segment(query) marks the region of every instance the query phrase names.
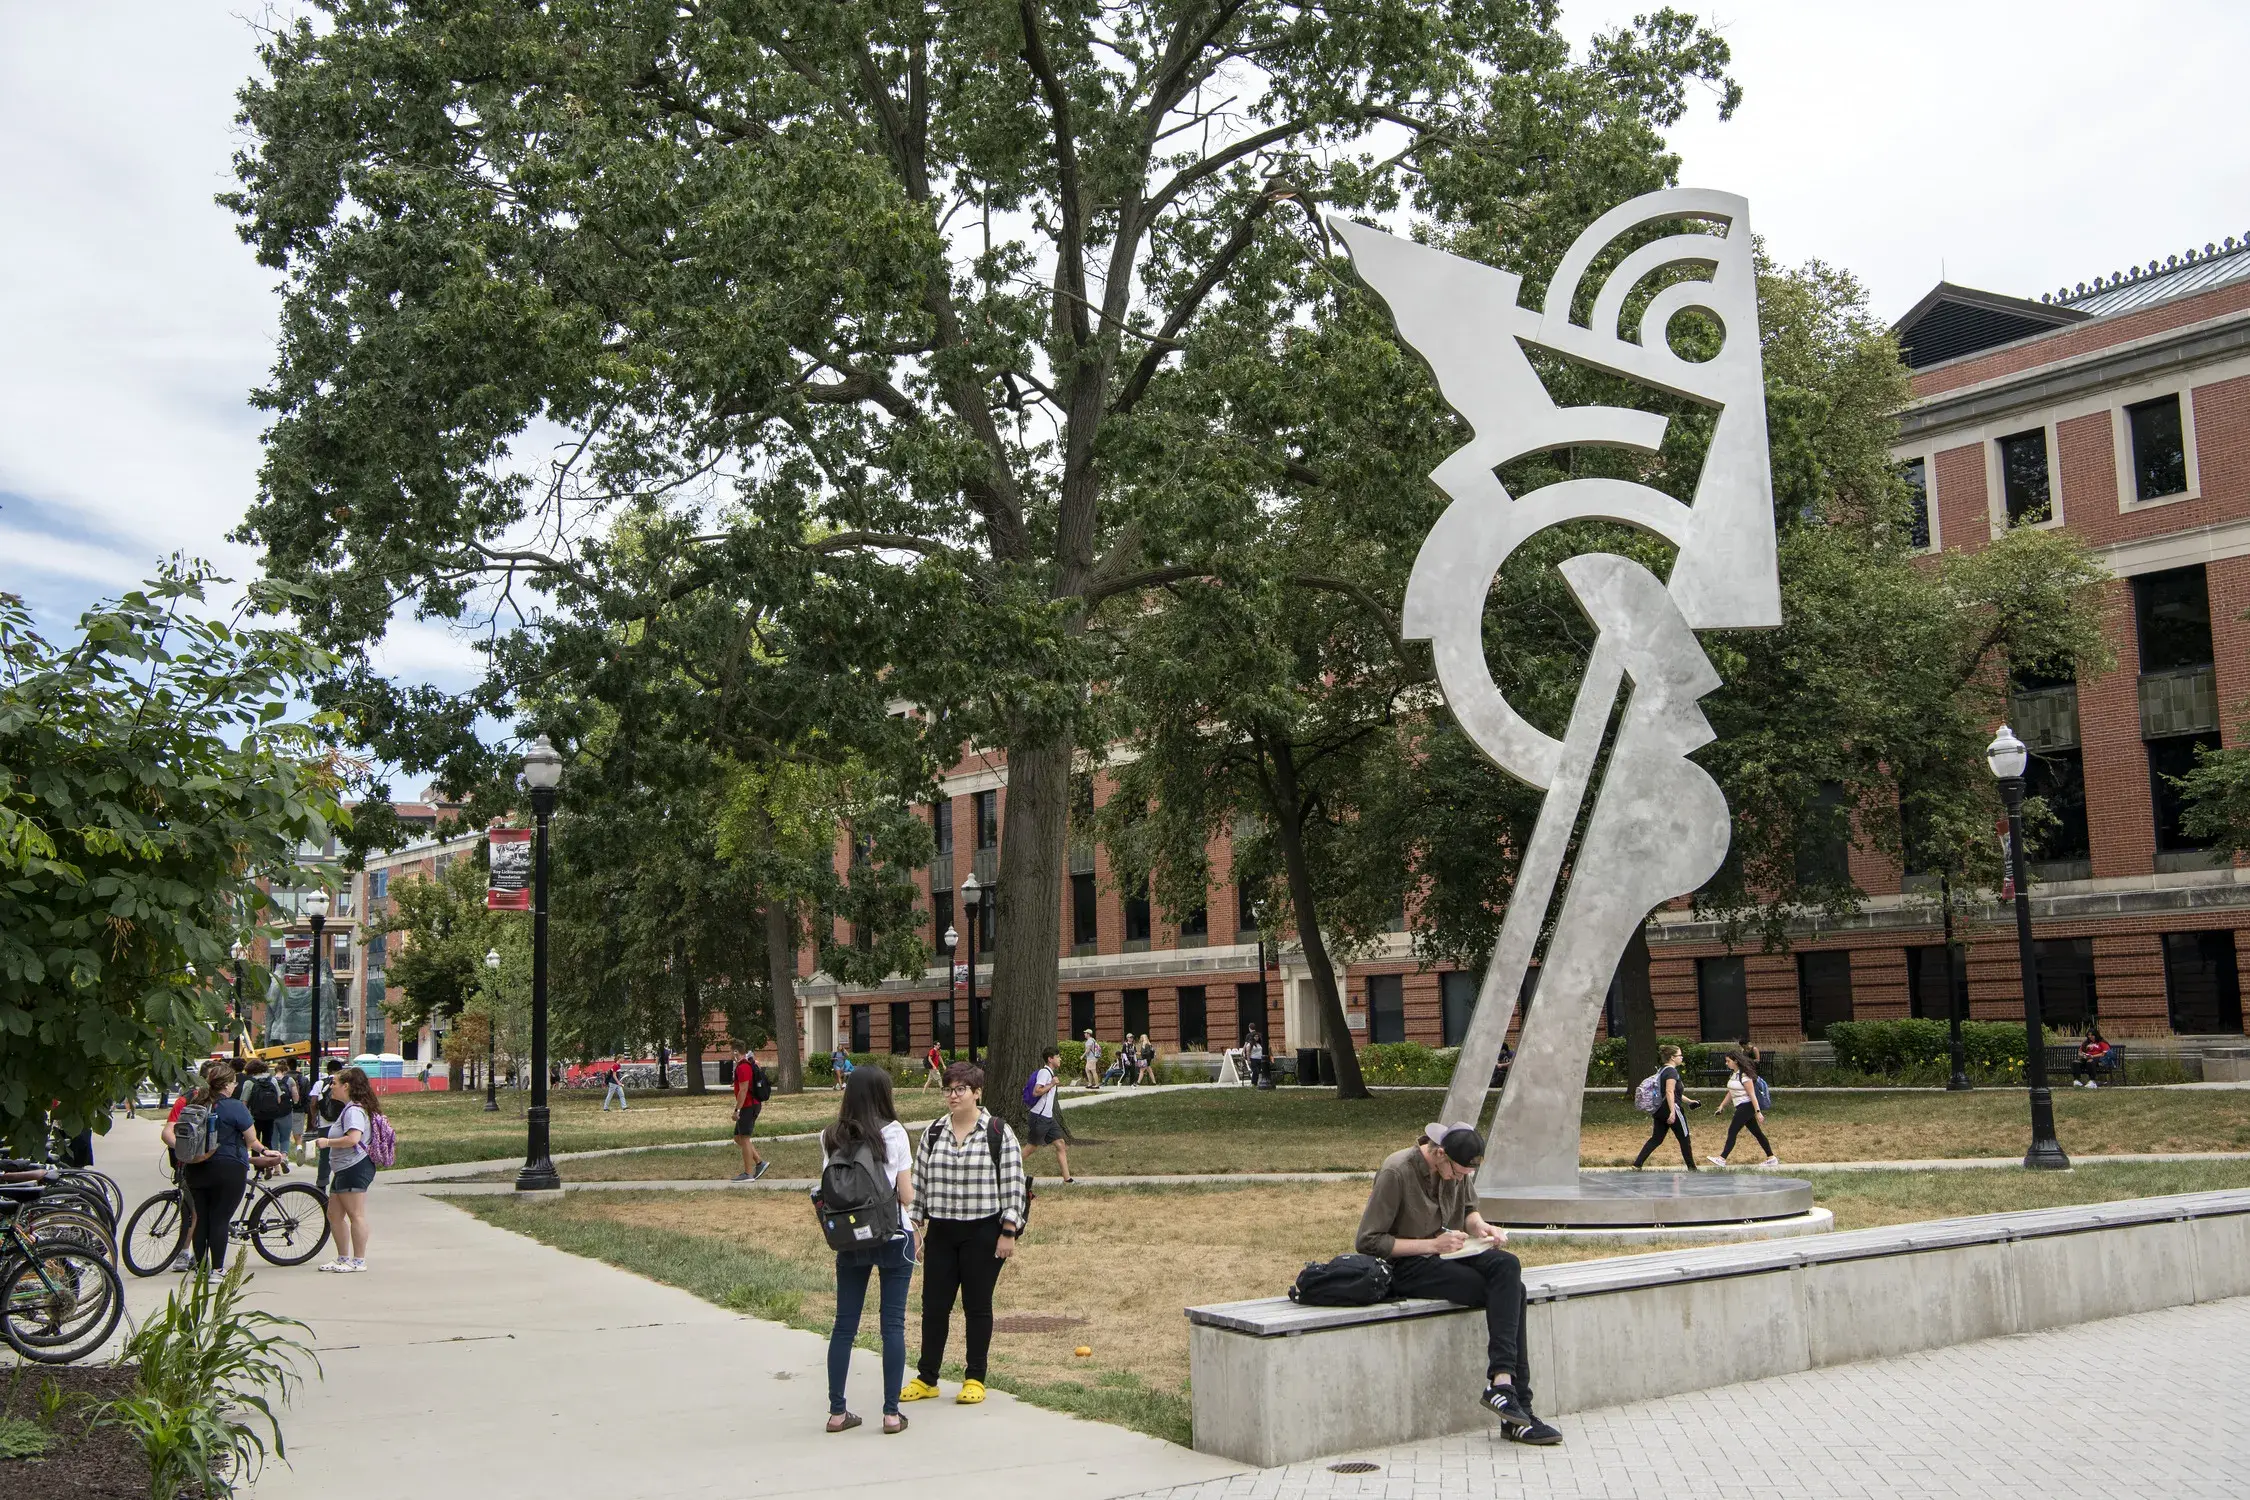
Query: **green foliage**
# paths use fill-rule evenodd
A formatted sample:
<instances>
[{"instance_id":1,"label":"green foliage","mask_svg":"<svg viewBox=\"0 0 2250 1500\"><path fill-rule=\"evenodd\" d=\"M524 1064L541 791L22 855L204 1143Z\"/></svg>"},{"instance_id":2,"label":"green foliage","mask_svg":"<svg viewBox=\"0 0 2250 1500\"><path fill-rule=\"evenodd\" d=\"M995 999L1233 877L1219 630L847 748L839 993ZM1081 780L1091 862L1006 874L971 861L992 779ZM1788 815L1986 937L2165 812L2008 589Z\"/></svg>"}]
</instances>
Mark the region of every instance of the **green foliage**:
<instances>
[{"instance_id":1,"label":"green foliage","mask_svg":"<svg viewBox=\"0 0 2250 1500\"><path fill-rule=\"evenodd\" d=\"M1363 1077L1370 1085L1411 1085L1443 1088L1450 1085L1459 1048L1430 1048L1418 1042L1368 1044L1358 1049Z\"/></svg>"},{"instance_id":2,"label":"green foliage","mask_svg":"<svg viewBox=\"0 0 2250 1500\"><path fill-rule=\"evenodd\" d=\"M318 1363L309 1346L288 1331L311 1332L302 1322L243 1306L248 1274L240 1260L221 1276L199 1266L127 1341L122 1358L136 1368L131 1391L94 1409L95 1422L124 1430L138 1443L150 1467L152 1500L172 1500L185 1490L203 1496L232 1493L237 1482L254 1476L269 1453L287 1459L275 1403L285 1404L299 1382L298 1361Z\"/></svg>"},{"instance_id":3,"label":"green foliage","mask_svg":"<svg viewBox=\"0 0 2250 1500\"><path fill-rule=\"evenodd\" d=\"M174 564L154 583L82 615L76 641L53 645L36 633L20 597L0 592L0 1038L0 1138L26 1155L43 1140L50 1101L60 1128L72 1133L105 1119L109 1105L154 1070L176 1081L184 1060L204 1056L228 1009L231 944L249 934L270 906L257 881L290 884L300 841L321 839L345 818L317 726L286 717L291 697L331 660L290 631L251 629L199 611L212 574L204 565ZM255 589L252 598L278 605L281 595Z\"/></svg>"},{"instance_id":4,"label":"green foliage","mask_svg":"<svg viewBox=\"0 0 2250 1500\"><path fill-rule=\"evenodd\" d=\"M52 1435L40 1423L26 1418L0 1417L0 1461L35 1458L44 1453L53 1442Z\"/></svg>"},{"instance_id":5,"label":"green foliage","mask_svg":"<svg viewBox=\"0 0 2250 1500\"><path fill-rule=\"evenodd\" d=\"M1608 1037L1597 1041L1590 1059L1587 1080L1588 1086L1636 1085L1641 1080L1629 1076L1626 1037ZM1721 1064L1726 1044L1708 1043L1660 1036L1659 1047L1674 1046L1681 1048L1683 1074L1691 1084L1708 1069Z\"/></svg>"},{"instance_id":6,"label":"green foliage","mask_svg":"<svg viewBox=\"0 0 2250 1500\"><path fill-rule=\"evenodd\" d=\"M1920 1066L1950 1064L1950 1030L1947 1022L1931 1019L1898 1019L1831 1023L1827 1035L1840 1067L1874 1075L1896 1075ZM1971 1070L1981 1073L2020 1073L2026 1061L2025 1027L2020 1023L1964 1021L1962 1025L1964 1055Z\"/></svg>"}]
</instances>

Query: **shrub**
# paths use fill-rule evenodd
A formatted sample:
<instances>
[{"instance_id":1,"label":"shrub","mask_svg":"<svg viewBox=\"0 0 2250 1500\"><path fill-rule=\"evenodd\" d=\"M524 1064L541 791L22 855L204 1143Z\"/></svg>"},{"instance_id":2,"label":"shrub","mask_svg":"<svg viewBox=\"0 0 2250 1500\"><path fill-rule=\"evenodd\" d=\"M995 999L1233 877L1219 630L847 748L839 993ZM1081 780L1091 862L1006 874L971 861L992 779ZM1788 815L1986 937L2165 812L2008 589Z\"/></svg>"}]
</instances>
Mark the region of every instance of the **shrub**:
<instances>
[{"instance_id":1,"label":"shrub","mask_svg":"<svg viewBox=\"0 0 2250 1500\"><path fill-rule=\"evenodd\" d=\"M1827 1032L1839 1069L1882 1077L1897 1077L1925 1067L1950 1067L1950 1036L1947 1022L1923 1018L1831 1023ZM2021 1070L2025 1060L2025 1029L2020 1023L1965 1021L1962 1026L1965 1060L1973 1073L2004 1074Z\"/></svg>"},{"instance_id":2,"label":"shrub","mask_svg":"<svg viewBox=\"0 0 2250 1500\"><path fill-rule=\"evenodd\" d=\"M1363 1080L1370 1085L1395 1085L1445 1087L1451 1084L1459 1048L1433 1048L1413 1042L1367 1044L1356 1049Z\"/></svg>"}]
</instances>

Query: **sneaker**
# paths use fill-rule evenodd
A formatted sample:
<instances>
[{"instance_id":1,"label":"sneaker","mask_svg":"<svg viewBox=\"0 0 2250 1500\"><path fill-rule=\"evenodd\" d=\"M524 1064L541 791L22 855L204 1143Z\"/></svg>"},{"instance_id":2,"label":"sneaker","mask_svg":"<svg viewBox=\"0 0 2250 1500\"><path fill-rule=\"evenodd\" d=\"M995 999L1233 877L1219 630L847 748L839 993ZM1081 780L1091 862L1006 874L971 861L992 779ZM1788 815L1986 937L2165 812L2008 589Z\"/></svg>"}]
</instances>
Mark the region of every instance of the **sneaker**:
<instances>
[{"instance_id":1,"label":"sneaker","mask_svg":"<svg viewBox=\"0 0 2250 1500\"><path fill-rule=\"evenodd\" d=\"M316 1271L324 1273L338 1273L348 1271L350 1267L349 1262L340 1257L330 1262L317 1266Z\"/></svg>"},{"instance_id":2,"label":"sneaker","mask_svg":"<svg viewBox=\"0 0 2250 1500\"><path fill-rule=\"evenodd\" d=\"M368 1268L365 1259L354 1257L345 1265L344 1270L353 1273L364 1273Z\"/></svg>"},{"instance_id":3,"label":"sneaker","mask_svg":"<svg viewBox=\"0 0 2250 1500\"><path fill-rule=\"evenodd\" d=\"M1527 1425L1519 1429L1504 1429L1506 1435L1511 1441L1534 1446L1550 1446L1560 1444L1563 1436L1558 1429L1533 1416Z\"/></svg>"},{"instance_id":4,"label":"sneaker","mask_svg":"<svg viewBox=\"0 0 2250 1500\"><path fill-rule=\"evenodd\" d=\"M193 1270L193 1257L184 1254L176 1257L166 1268L167 1272L185 1273Z\"/></svg>"},{"instance_id":5,"label":"sneaker","mask_svg":"<svg viewBox=\"0 0 2250 1500\"><path fill-rule=\"evenodd\" d=\"M1761 1165L1768 1167L1779 1167L1781 1164L1777 1156L1769 1156Z\"/></svg>"},{"instance_id":6,"label":"sneaker","mask_svg":"<svg viewBox=\"0 0 2250 1500\"><path fill-rule=\"evenodd\" d=\"M1539 1420L1528 1406L1517 1399L1512 1387L1487 1386L1479 1402L1500 1418L1503 1433L1509 1440L1549 1446L1560 1441L1561 1433Z\"/></svg>"},{"instance_id":7,"label":"sneaker","mask_svg":"<svg viewBox=\"0 0 2250 1500\"><path fill-rule=\"evenodd\" d=\"M1707 1157L1706 1160L1715 1167L1725 1168L1728 1164L1726 1159L1719 1156L1713 1155Z\"/></svg>"},{"instance_id":8,"label":"sneaker","mask_svg":"<svg viewBox=\"0 0 2250 1500\"><path fill-rule=\"evenodd\" d=\"M986 1387L981 1380L966 1380L956 1398L957 1404L979 1404L986 1400Z\"/></svg>"},{"instance_id":9,"label":"sneaker","mask_svg":"<svg viewBox=\"0 0 2250 1500\"><path fill-rule=\"evenodd\" d=\"M760 1180L770 1170L771 1162L766 1160L761 1160L750 1176L750 1180L755 1181Z\"/></svg>"},{"instance_id":10,"label":"sneaker","mask_svg":"<svg viewBox=\"0 0 2250 1500\"><path fill-rule=\"evenodd\" d=\"M934 1399L942 1395L938 1384L923 1381L917 1376L907 1382L901 1390L899 1400L903 1402Z\"/></svg>"},{"instance_id":11,"label":"sneaker","mask_svg":"<svg viewBox=\"0 0 2250 1500\"><path fill-rule=\"evenodd\" d=\"M737 1182L745 1182L755 1180L753 1173L745 1171L740 1173L735 1174L731 1180Z\"/></svg>"}]
</instances>

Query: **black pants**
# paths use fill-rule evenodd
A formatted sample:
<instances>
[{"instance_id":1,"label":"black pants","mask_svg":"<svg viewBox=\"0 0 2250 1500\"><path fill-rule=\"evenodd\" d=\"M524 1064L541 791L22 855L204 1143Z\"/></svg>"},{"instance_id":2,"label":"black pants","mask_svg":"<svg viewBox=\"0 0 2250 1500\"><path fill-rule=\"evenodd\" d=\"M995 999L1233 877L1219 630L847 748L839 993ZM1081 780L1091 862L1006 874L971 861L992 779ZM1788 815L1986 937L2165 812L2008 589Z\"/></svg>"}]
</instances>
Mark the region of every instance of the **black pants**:
<instances>
[{"instance_id":1,"label":"black pants","mask_svg":"<svg viewBox=\"0 0 2250 1500\"><path fill-rule=\"evenodd\" d=\"M1662 1143L1668 1131L1676 1136L1683 1160L1691 1171L1695 1166L1683 1110L1674 1110L1667 1114L1661 1106L1652 1120L1652 1133L1634 1162L1636 1168L1643 1166L1652 1152Z\"/></svg>"},{"instance_id":2,"label":"black pants","mask_svg":"<svg viewBox=\"0 0 2250 1500\"><path fill-rule=\"evenodd\" d=\"M967 1379L981 1381L985 1378L993 1324L993 1295L1003 1264L996 1252L1001 1224L998 1215L974 1221L934 1219L928 1221L923 1249L924 1279L921 1344L916 1375L926 1383L936 1383L946 1347L956 1296L963 1304L967 1346L964 1364Z\"/></svg>"},{"instance_id":3,"label":"black pants","mask_svg":"<svg viewBox=\"0 0 2250 1500\"><path fill-rule=\"evenodd\" d=\"M224 1270L232 1219L245 1192L248 1172L247 1163L227 1158L218 1158L188 1167L183 1174L183 1189L192 1204L191 1253L195 1260L205 1262L214 1270Z\"/></svg>"},{"instance_id":4,"label":"black pants","mask_svg":"<svg viewBox=\"0 0 2250 1500\"><path fill-rule=\"evenodd\" d=\"M1518 1258L1505 1250L1493 1250L1451 1262L1435 1255L1392 1259L1391 1296L1440 1299L1465 1307L1484 1307L1488 1332L1487 1379L1501 1370L1510 1373L1517 1397L1528 1406L1532 1398L1527 1353L1523 1332L1527 1302Z\"/></svg>"},{"instance_id":5,"label":"black pants","mask_svg":"<svg viewBox=\"0 0 2250 1500\"><path fill-rule=\"evenodd\" d=\"M1730 1156L1740 1133L1746 1128L1769 1157L1776 1155L1757 1120L1755 1106L1747 1101L1737 1105L1731 1120L1725 1144L1720 1154L1722 1158Z\"/></svg>"}]
</instances>

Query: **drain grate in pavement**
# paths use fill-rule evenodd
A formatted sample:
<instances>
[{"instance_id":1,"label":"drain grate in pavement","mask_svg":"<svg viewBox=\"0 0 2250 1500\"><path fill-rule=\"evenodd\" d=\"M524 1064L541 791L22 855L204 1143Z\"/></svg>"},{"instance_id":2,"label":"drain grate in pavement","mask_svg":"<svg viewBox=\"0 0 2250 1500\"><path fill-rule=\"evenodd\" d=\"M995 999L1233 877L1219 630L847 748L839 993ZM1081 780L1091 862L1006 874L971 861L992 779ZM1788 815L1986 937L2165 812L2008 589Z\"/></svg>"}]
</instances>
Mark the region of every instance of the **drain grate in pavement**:
<instances>
[{"instance_id":1,"label":"drain grate in pavement","mask_svg":"<svg viewBox=\"0 0 2250 1500\"><path fill-rule=\"evenodd\" d=\"M1342 1474L1362 1474L1376 1472L1380 1465L1367 1461L1355 1460L1336 1463L1328 1466L1330 1472Z\"/></svg>"},{"instance_id":2,"label":"drain grate in pavement","mask_svg":"<svg viewBox=\"0 0 2250 1500\"><path fill-rule=\"evenodd\" d=\"M1087 1320L1083 1317L1037 1313L1017 1313L998 1316L993 1320L994 1333L1021 1334L1053 1332L1083 1325Z\"/></svg>"}]
</instances>

